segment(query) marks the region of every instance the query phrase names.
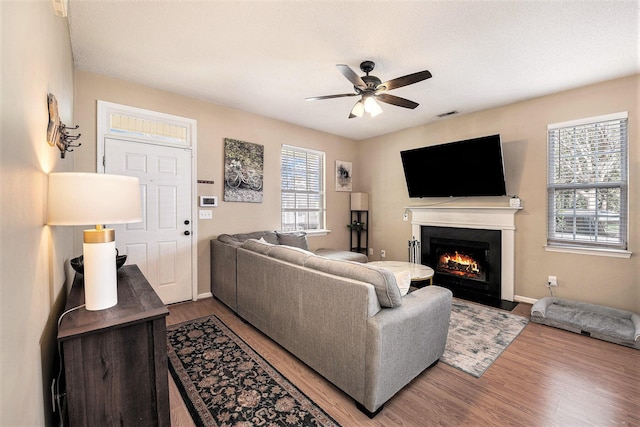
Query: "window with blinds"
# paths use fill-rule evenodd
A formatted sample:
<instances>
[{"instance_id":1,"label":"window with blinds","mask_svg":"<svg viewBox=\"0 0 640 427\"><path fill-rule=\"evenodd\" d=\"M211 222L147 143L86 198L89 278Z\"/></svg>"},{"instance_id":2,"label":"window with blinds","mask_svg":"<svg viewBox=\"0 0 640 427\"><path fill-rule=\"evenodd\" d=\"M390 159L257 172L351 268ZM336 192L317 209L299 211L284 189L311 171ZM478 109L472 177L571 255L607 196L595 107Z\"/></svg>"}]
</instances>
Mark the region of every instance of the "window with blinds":
<instances>
[{"instance_id":1,"label":"window with blinds","mask_svg":"<svg viewBox=\"0 0 640 427\"><path fill-rule=\"evenodd\" d=\"M548 246L577 246L585 248L608 248L625 250L627 246L627 199L628 163L627 112L568 122L548 125Z\"/></svg>"},{"instance_id":2,"label":"window with blinds","mask_svg":"<svg viewBox=\"0 0 640 427\"><path fill-rule=\"evenodd\" d=\"M281 155L281 210L282 214L281 229L286 231L301 230L323 230L325 226L325 156L323 152L285 145L283 145Z\"/></svg>"}]
</instances>

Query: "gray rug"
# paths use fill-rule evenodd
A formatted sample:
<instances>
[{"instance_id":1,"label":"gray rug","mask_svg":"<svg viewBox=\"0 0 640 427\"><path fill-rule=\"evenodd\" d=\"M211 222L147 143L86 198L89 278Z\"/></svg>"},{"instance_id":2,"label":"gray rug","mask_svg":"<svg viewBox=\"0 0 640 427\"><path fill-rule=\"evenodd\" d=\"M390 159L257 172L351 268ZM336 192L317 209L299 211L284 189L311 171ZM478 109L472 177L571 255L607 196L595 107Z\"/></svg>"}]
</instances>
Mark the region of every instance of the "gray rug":
<instances>
[{"instance_id":1,"label":"gray rug","mask_svg":"<svg viewBox=\"0 0 640 427\"><path fill-rule=\"evenodd\" d=\"M508 312L454 298L452 304L451 319L446 348L441 361L476 377L480 377L519 334L529 322L528 318L512 314Z\"/></svg>"}]
</instances>

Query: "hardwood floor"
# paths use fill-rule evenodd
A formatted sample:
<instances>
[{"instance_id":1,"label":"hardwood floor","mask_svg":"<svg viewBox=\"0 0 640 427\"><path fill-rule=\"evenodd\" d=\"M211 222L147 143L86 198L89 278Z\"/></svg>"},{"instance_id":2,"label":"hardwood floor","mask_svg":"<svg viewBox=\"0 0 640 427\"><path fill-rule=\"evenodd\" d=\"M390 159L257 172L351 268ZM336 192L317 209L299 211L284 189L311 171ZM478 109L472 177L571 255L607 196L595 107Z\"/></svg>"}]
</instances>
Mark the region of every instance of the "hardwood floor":
<instances>
[{"instance_id":1,"label":"hardwood floor","mask_svg":"<svg viewBox=\"0 0 640 427\"><path fill-rule=\"evenodd\" d=\"M481 377L477 378L442 363L424 372L385 404L384 408L372 421L356 409L353 400L251 326L244 322L215 298L170 306L167 324L174 324L214 313L252 347L343 426L488 426L507 425L530 426L640 426L640 351L530 322L520 335ZM194 425L175 385L170 377L171 418L173 426L190 426ZM520 303L512 313L528 316L531 305Z\"/></svg>"}]
</instances>

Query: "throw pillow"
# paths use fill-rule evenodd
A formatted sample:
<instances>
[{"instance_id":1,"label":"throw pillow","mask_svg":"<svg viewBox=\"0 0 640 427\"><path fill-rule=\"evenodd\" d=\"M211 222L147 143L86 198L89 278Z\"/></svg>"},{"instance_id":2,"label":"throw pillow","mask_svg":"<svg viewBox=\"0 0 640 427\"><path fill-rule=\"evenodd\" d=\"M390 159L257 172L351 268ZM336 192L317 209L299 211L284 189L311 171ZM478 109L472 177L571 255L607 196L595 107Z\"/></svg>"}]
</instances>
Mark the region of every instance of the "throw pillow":
<instances>
[{"instance_id":1,"label":"throw pillow","mask_svg":"<svg viewBox=\"0 0 640 427\"><path fill-rule=\"evenodd\" d=\"M278 238L279 244L288 246L297 247L308 251L308 243L307 239L306 232L302 231L290 232L280 232L276 231Z\"/></svg>"}]
</instances>

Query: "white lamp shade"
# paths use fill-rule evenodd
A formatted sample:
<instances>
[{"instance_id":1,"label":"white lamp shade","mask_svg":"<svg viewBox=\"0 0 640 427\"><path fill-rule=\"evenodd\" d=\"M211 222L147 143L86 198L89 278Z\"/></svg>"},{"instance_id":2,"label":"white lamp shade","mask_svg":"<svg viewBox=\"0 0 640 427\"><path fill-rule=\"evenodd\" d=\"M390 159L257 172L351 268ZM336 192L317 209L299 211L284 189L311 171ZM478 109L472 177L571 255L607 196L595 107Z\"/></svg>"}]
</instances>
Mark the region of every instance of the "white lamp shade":
<instances>
[{"instance_id":1,"label":"white lamp shade","mask_svg":"<svg viewBox=\"0 0 640 427\"><path fill-rule=\"evenodd\" d=\"M362 117L365 111L365 106L362 100L359 100L354 106L351 112L351 114L355 117Z\"/></svg>"},{"instance_id":2,"label":"white lamp shade","mask_svg":"<svg viewBox=\"0 0 640 427\"><path fill-rule=\"evenodd\" d=\"M48 225L88 225L130 223L141 221L141 207L139 183L139 178L117 175L90 173L50 173L49 178L48 207Z\"/></svg>"},{"instance_id":3,"label":"white lamp shade","mask_svg":"<svg viewBox=\"0 0 640 427\"><path fill-rule=\"evenodd\" d=\"M368 211L368 193L351 193L351 210L356 211Z\"/></svg>"}]
</instances>

